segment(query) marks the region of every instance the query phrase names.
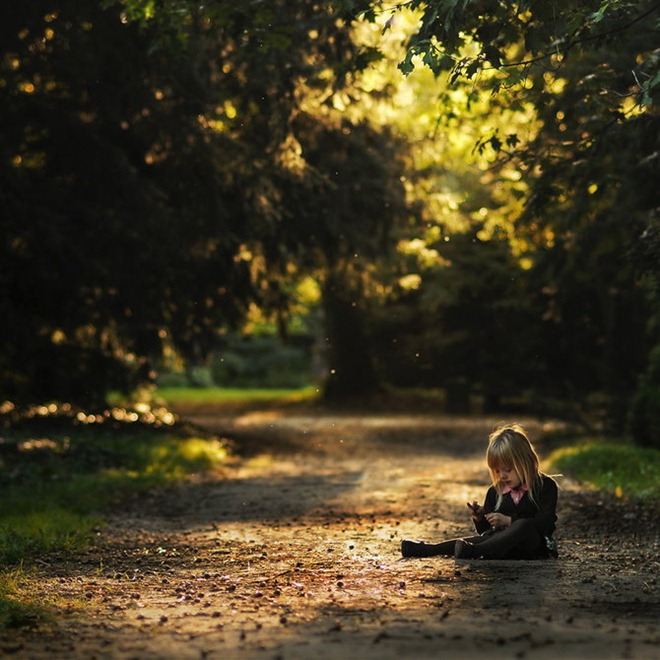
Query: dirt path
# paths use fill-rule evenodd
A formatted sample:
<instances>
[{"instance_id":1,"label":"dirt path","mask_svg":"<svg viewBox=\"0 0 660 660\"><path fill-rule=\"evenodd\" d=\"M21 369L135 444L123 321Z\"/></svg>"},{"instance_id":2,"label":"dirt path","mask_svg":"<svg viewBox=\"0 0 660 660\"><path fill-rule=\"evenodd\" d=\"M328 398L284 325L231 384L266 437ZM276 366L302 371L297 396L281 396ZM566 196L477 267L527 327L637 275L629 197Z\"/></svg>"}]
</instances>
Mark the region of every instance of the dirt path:
<instances>
[{"instance_id":1,"label":"dirt path","mask_svg":"<svg viewBox=\"0 0 660 660\"><path fill-rule=\"evenodd\" d=\"M0 638L0 655L30 658L313 658L317 660L347 658L660 658L658 579L660 513L609 499L561 479L559 540L562 557L557 561L510 562L399 558L401 538L435 539L471 533L464 501L483 495L486 477L483 465L484 439L496 420L417 416L322 416L257 412L231 417L197 415L194 421L239 440L244 456L215 478L195 481L129 506L100 532L97 547L76 561L43 566L42 588L72 605L55 627ZM543 426L529 420L527 426L543 454Z\"/></svg>"}]
</instances>

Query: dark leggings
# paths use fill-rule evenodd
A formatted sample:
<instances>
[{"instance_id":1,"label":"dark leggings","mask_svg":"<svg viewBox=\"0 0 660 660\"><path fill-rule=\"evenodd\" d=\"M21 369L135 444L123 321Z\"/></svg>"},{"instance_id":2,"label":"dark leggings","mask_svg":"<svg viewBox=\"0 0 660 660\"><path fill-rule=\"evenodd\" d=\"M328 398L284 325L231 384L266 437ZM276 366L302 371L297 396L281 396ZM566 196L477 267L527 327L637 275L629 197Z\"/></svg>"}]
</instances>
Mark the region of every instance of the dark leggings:
<instances>
[{"instance_id":1,"label":"dark leggings","mask_svg":"<svg viewBox=\"0 0 660 660\"><path fill-rule=\"evenodd\" d=\"M462 539L472 544L478 545L480 556L493 559L504 558L530 559L545 556L546 552L545 541L530 519L519 519L507 527L488 535L469 537ZM426 544L430 556L454 556L455 546L458 539L454 539L436 544Z\"/></svg>"}]
</instances>

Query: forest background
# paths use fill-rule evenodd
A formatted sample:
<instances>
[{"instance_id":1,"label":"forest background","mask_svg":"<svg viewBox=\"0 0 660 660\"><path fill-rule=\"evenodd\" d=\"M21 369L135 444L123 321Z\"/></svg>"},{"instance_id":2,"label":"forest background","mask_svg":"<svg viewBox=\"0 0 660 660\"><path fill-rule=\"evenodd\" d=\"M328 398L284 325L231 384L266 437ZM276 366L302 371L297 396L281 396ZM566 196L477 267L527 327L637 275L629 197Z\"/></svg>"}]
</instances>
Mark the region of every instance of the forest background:
<instances>
[{"instance_id":1,"label":"forest background","mask_svg":"<svg viewBox=\"0 0 660 660\"><path fill-rule=\"evenodd\" d=\"M549 3L452 0L390 2L284 0L194 3L187 0L40 0L0 8L0 291L0 398L4 412L35 403L66 402L89 410L105 406L108 394L157 383L301 385L314 382L329 400L351 400L394 388L442 391L447 410L512 408L567 417L635 438L638 444L660 446L660 266L658 69L660 4L648 1L556 2Z\"/></svg>"}]
</instances>

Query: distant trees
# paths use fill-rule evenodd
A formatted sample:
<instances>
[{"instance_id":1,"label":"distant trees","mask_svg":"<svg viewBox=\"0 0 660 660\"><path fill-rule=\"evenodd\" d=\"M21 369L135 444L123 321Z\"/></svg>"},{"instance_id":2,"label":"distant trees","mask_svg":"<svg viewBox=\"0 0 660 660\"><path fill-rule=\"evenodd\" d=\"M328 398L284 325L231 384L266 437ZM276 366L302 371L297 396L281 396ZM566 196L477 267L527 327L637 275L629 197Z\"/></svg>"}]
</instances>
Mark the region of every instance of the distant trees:
<instances>
[{"instance_id":1,"label":"distant trees","mask_svg":"<svg viewBox=\"0 0 660 660\"><path fill-rule=\"evenodd\" d=\"M417 29L409 40L399 68L407 74L416 66L427 66L467 93L467 106L491 92L493 117L511 110L531 108L537 126L532 139L525 139L515 127L492 129L475 142L478 149L492 157L492 176L500 169L514 170L527 189L521 211L515 219L516 252L526 268L518 273L532 315L521 315L520 329L509 328L529 350L511 354L511 368L534 376L532 387L537 393L581 404L602 396L609 422L619 431L628 423L639 440L651 436L659 443L660 429L648 411L658 392L657 367L658 325L657 266L660 256L656 239L660 191L655 183L660 179L658 98L660 89L658 46L660 7L656 2L525 2L512 4L495 1L454 2L413 0L392 8L385 3L345 2L371 21L385 12L392 26L403 9L419 9ZM467 306L460 306L467 334L477 339ZM506 286L497 298L503 303L510 295ZM503 177L496 185L509 186ZM490 326L496 335L499 322Z\"/></svg>"}]
</instances>

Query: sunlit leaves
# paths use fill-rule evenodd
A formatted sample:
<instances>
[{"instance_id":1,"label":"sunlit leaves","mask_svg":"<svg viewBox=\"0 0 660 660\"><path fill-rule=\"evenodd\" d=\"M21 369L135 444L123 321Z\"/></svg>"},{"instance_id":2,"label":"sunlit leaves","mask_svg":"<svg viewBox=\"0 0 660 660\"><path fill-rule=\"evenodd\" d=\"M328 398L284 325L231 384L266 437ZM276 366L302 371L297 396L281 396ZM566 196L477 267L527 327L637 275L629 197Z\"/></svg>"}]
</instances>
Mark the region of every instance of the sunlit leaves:
<instances>
[{"instance_id":1,"label":"sunlit leaves","mask_svg":"<svg viewBox=\"0 0 660 660\"><path fill-rule=\"evenodd\" d=\"M103 0L102 5L107 8L113 7L118 5L122 7L122 20L126 22L131 22L135 21L145 26L150 21L156 19L162 24L173 23L177 21L186 23L189 22L192 4L186 0L166 0L159 2L155 0Z\"/></svg>"},{"instance_id":2,"label":"sunlit leaves","mask_svg":"<svg viewBox=\"0 0 660 660\"><path fill-rule=\"evenodd\" d=\"M499 69L502 75L496 90L509 89L523 95L527 94L525 82L542 70L558 70L565 61L584 49L598 49L618 42L621 38L646 22L650 23L657 7L624 1L603 0L597 10L593 11L593 3L574 3L563 1L552 3L522 3L515 5L491 2L468 3L451 0L433 0L424 4L417 30L409 37L408 48L398 67L407 75L414 69L415 61L420 61L437 75L444 71L450 72L452 84L463 78L471 80L490 68ZM647 106L653 101L650 91L655 89L659 61L655 61L638 79L640 102ZM478 53L467 56L461 52L467 42L478 44ZM374 3L383 11L390 11L393 17L401 7L390 9L381 3ZM421 6L420 2L411 2L406 5L413 10Z\"/></svg>"},{"instance_id":3,"label":"sunlit leaves","mask_svg":"<svg viewBox=\"0 0 660 660\"><path fill-rule=\"evenodd\" d=\"M406 3L407 9L418 9L416 26L410 31L397 67L407 77L399 89L415 89L395 117L406 134L421 137L429 126L426 118L436 110L435 145L413 148L414 174L406 183L410 193L426 201L421 215L427 227L444 226L452 239L461 231L460 220L471 222L482 254L491 237L504 237L531 287L538 277L537 301L547 305L542 321L573 323L570 340L549 333L548 341L560 350L577 352L570 375L577 388L602 387L614 395L632 383L633 359L644 360L644 346L632 329L625 330L604 317L619 307L646 314L633 284L626 249L635 242L657 200L657 143L650 136L657 122L658 67L656 2L604 1L598 3L569 1L508 3L434 0ZM403 7L374 3L378 10L370 19L383 24L383 36L396 31ZM614 362L619 337L627 333L638 348L635 358ZM429 79L417 87L413 77L423 68L448 85L431 100ZM444 256L455 242L432 244L430 232L419 229L417 237ZM422 273L421 287L413 291L430 294L425 282L434 274L420 270L421 260L406 262L412 273ZM599 362L606 360L612 380L606 383ZM452 267L439 273L461 282ZM584 296L595 302L585 308L576 301ZM478 176L474 164L489 167ZM406 260L413 257L402 245L401 251ZM549 381L557 376L548 363ZM607 345L608 355L598 352Z\"/></svg>"},{"instance_id":4,"label":"sunlit leaves","mask_svg":"<svg viewBox=\"0 0 660 660\"><path fill-rule=\"evenodd\" d=\"M642 94L641 104L644 108L648 108L654 104L657 105L660 94L660 71L653 72L653 71L648 72L643 69L650 68L644 65L639 74L633 70L634 78ZM660 49L657 49L643 65L652 64L657 68L657 64L660 59Z\"/></svg>"}]
</instances>

